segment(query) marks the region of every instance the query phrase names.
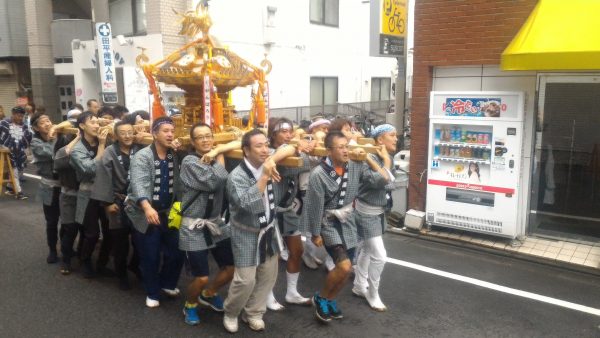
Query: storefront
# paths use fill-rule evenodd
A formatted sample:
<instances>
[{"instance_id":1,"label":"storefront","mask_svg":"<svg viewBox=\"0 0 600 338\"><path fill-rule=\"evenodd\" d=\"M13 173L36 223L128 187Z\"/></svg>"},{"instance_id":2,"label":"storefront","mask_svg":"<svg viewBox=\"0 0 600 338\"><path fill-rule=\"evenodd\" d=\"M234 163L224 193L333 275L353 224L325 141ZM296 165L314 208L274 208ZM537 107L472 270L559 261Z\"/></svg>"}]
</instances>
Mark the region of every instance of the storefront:
<instances>
[{"instance_id":1,"label":"storefront","mask_svg":"<svg viewBox=\"0 0 600 338\"><path fill-rule=\"evenodd\" d=\"M412 124L413 131L411 172L419 173L427 167L428 103L430 91L517 91L525 94L524 132L522 158L522 175L519 186L518 236L533 235L596 243L600 238L600 131L600 41L596 38L600 32L600 23L592 16L600 11L600 1L571 1L567 4L556 0L518 1L509 5L494 2L469 4L470 8L427 1L416 4L415 19L415 72L414 76ZM412 175L409 193L409 207L425 210L425 180L419 181L418 175ZM428 24L430 19L453 17L453 22L463 22L467 28L461 29L448 24L453 33L447 33L445 23ZM473 12L488 13L473 19Z\"/></svg>"}]
</instances>

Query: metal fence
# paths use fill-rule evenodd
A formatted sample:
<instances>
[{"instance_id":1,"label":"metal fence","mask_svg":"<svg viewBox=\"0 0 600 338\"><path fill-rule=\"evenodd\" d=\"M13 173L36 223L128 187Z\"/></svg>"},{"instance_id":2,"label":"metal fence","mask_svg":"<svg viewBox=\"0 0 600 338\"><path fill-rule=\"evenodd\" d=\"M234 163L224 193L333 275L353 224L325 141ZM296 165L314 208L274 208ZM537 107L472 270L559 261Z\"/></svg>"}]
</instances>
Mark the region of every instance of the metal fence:
<instances>
[{"instance_id":1,"label":"metal fence","mask_svg":"<svg viewBox=\"0 0 600 338\"><path fill-rule=\"evenodd\" d=\"M395 102L390 100L383 101L364 102L346 103L339 103L330 105L310 106L304 106L280 108L274 108L270 109L270 117L284 117L289 119L298 124L301 120L310 120L315 117L320 116L331 119L337 117L353 117L357 116L363 119L367 118L376 121L385 121L386 117L385 114L389 112L390 106ZM244 116L249 111L242 111L237 113Z\"/></svg>"}]
</instances>

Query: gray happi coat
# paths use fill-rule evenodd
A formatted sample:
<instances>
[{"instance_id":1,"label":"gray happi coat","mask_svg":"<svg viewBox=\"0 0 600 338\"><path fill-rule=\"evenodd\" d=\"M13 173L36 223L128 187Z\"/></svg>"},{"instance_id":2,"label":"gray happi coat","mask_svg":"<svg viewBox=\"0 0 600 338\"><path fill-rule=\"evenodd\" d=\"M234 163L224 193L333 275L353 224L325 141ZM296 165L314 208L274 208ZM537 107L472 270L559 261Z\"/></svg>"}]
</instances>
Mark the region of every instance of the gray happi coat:
<instances>
[{"instance_id":1,"label":"gray happi coat","mask_svg":"<svg viewBox=\"0 0 600 338\"><path fill-rule=\"evenodd\" d=\"M119 161L118 158L120 151L118 142L106 148L100 162L97 166L94 188L91 194L91 198L105 203L110 204L117 202L115 193L126 195L129 183L128 178L128 172ZM117 228L121 228L120 215L106 214L109 221L109 227L112 229ZM132 145L133 154L137 148L136 145ZM118 202L119 207L121 202Z\"/></svg>"},{"instance_id":2,"label":"gray happi coat","mask_svg":"<svg viewBox=\"0 0 600 338\"><path fill-rule=\"evenodd\" d=\"M341 234L328 222L323 222L324 215L326 210L336 209L338 202L338 196L334 197L339 188L338 184L320 164L312 170L309 181L309 185L303 208L301 223L304 232L310 232L313 236L321 235L325 246L343 245L347 249L354 248L357 244L357 229L355 217L355 211L351 213L346 222L340 224L342 232ZM377 172L371 170L366 163L353 161L348 161L348 182L345 196L343 196L344 206L352 203L357 195L361 183L369 184L375 187L384 188L386 183L384 177Z\"/></svg>"},{"instance_id":3,"label":"gray happi coat","mask_svg":"<svg viewBox=\"0 0 600 338\"><path fill-rule=\"evenodd\" d=\"M300 221L300 218L297 212L302 202L297 197L297 193L299 189L299 174L310 171L312 167L309 158L306 154L301 153L300 156L303 160L303 165L300 167L291 167L277 166L277 169L281 177L281 182L273 182L273 188L276 196L279 196L279 199L275 201L279 210L284 207L283 211L277 211L278 215L275 219L277 221L283 235L291 234L298 230ZM289 188L290 181L295 181L294 189L289 197L285 202L283 200ZM282 220L283 224L278 223Z\"/></svg>"},{"instance_id":4,"label":"gray happi coat","mask_svg":"<svg viewBox=\"0 0 600 338\"><path fill-rule=\"evenodd\" d=\"M53 163L54 147L56 143L56 139L45 141L36 134L32 139L32 140L30 145L33 157L33 162L38 168L37 174L41 176L42 178L39 185L38 197L44 205L49 206L52 204L53 191L55 187L59 187L60 185L55 175L53 168Z\"/></svg>"},{"instance_id":5,"label":"gray happi coat","mask_svg":"<svg viewBox=\"0 0 600 338\"><path fill-rule=\"evenodd\" d=\"M77 198L77 189L70 189L64 186L61 187L60 204L60 216L62 224L67 224L76 223L75 216L76 216ZM63 169L70 168L70 155L66 151L66 146L65 146L56 151L54 155L54 169L59 170Z\"/></svg>"},{"instance_id":6,"label":"gray happi coat","mask_svg":"<svg viewBox=\"0 0 600 338\"><path fill-rule=\"evenodd\" d=\"M257 265L258 236L258 232L260 228L259 215L265 211L265 207L263 199L263 194L259 190L253 179L249 177L239 164L230 174L227 181L227 194L229 202L231 229L231 241L235 267L248 267ZM279 253L279 246L275 234L271 243L274 253ZM243 227L256 229L255 233L242 228ZM275 203L280 200L274 190Z\"/></svg>"},{"instance_id":7,"label":"gray happi coat","mask_svg":"<svg viewBox=\"0 0 600 338\"><path fill-rule=\"evenodd\" d=\"M385 209L387 205L386 191L390 191L394 189L394 184L392 180L390 180L383 189L380 185L375 185L371 182L365 181L361 182L357 199L369 205L374 206L381 207ZM386 224L384 213L377 215L372 215L363 213L356 210L356 220L358 228L358 233L361 239L368 239L382 235L384 231ZM383 168L383 161L377 154L367 154L372 158ZM394 175L394 170L392 166L391 174ZM393 159L390 157L393 164Z\"/></svg>"},{"instance_id":8,"label":"gray happi coat","mask_svg":"<svg viewBox=\"0 0 600 338\"><path fill-rule=\"evenodd\" d=\"M91 193L94 188L93 185L96 173L96 169L99 162L100 161L95 159L95 154L91 151L87 149L83 142L83 137L74 145L70 155L70 164L75 170L77 178L79 182L79 189L77 193L77 200L76 215L75 219L77 223L82 224L84 219L86 209L90 199Z\"/></svg>"},{"instance_id":9,"label":"gray happi coat","mask_svg":"<svg viewBox=\"0 0 600 338\"><path fill-rule=\"evenodd\" d=\"M139 204L145 197L151 204L154 190L155 170L154 157L151 146L147 146L136 153L132 156L130 164L130 184L128 190L128 202L125 211L132 222L135 229L142 233L147 233L148 225L145 215ZM173 188L173 196L179 196L182 190L180 181L178 156L173 153L173 173L174 177Z\"/></svg>"},{"instance_id":10,"label":"gray happi coat","mask_svg":"<svg viewBox=\"0 0 600 338\"><path fill-rule=\"evenodd\" d=\"M204 218L210 194L214 194L212 209L211 213L207 219L216 219L215 223L219 225L222 232L219 236L212 236L213 243L209 246L206 242L203 229L195 229L191 230L182 224L179 231L179 249L185 251L197 251L206 250L212 248L220 241L229 238L231 233L229 225L223 224L221 217L221 212L223 204L228 173L224 166L215 161L212 165L199 162L200 158L195 155L188 155L183 159L180 172L180 178L183 189L181 208L188 207L183 213L183 217L196 218Z\"/></svg>"}]
</instances>

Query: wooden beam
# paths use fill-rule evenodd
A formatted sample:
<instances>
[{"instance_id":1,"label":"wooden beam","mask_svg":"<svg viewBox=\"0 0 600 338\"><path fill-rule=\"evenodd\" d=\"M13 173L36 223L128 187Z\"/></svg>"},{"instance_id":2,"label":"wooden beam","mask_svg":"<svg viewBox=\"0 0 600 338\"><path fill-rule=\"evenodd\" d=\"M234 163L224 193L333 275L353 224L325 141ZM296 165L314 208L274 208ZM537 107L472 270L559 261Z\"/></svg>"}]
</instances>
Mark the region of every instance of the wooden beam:
<instances>
[{"instance_id":1,"label":"wooden beam","mask_svg":"<svg viewBox=\"0 0 600 338\"><path fill-rule=\"evenodd\" d=\"M374 145L376 144L374 139L373 138L369 138L361 137L363 138L358 138L357 142L359 145L363 145L368 144Z\"/></svg>"},{"instance_id":2,"label":"wooden beam","mask_svg":"<svg viewBox=\"0 0 600 338\"><path fill-rule=\"evenodd\" d=\"M322 147L317 147L313 149L313 151L309 155L321 157L329 155L328 154L327 149ZM359 155L351 151L350 150L349 155L350 159L356 161L362 161L366 160L367 153L363 153Z\"/></svg>"},{"instance_id":3,"label":"wooden beam","mask_svg":"<svg viewBox=\"0 0 600 338\"><path fill-rule=\"evenodd\" d=\"M278 163L278 165L281 165L287 167L301 167L303 164L303 159L300 157L287 157ZM243 151L240 149L236 149L230 151L226 153L225 154L226 157L234 159L243 159Z\"/></svg>"}]
</instances>

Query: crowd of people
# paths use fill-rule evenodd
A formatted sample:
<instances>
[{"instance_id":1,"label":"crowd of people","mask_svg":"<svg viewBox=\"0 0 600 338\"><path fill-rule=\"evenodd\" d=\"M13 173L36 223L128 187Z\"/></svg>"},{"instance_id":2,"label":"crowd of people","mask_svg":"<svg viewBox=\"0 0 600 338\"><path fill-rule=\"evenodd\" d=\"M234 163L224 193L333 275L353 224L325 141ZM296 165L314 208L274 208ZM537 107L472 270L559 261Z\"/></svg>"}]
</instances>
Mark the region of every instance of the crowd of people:
<instances>
[{"instance_id":1,"label":"crowd of people","mask_svg":"<svg viewBox=\"0 0 600 338\"><path fill-rule=\"evenodd\" d=\"M286 259L286 304L314 305L316 318L324 323L344 317L337 298L353 269L355 275L352 291L376 311L387 310L379 295L379 284L386 257L382 236L385 228L385 212L391 208L394 173L391 155L396 151L397 135L393 126L385 124L375 128L372 135L377 145L375 153L367 154L364 161L350 160L351 155L365 156L363 148L350 149L358 137L349 121L342 119L313 121L304 134L286 118L270 119L266 134L261 128L247 131L240 140L215 145L212 128L200 122L190 128L190 148L184 147L176 137L173 121L168 117L155 118L150 125L151 145L138 144L144 133L138 126L149 124L146 112L127 113L126 108L110 109L90 100L86 110L72 109L66 118L79 130L77 135L63 135L44 112L36 112L20 132L16 132L22 108L13 108L12 120L0 125L0 144L10 144L16 155L11 157L17 169L21 160L17 152L29 146L41 180L39 193L44 212L49 250L48 263L59 262L57 247L60 239L60 272L64 275L72 274L72 259L77 258L83 278L93 278L100 274L115 274L122 290L130 289L129 270L140 278L146 293L145 306L158 308L162 297L179 297L178 285L183 265L193 278L186 289L183 310L185 324L199 324L199 303L223 314L223 326L229 333L238 331L238 317L254 331L265 330L263 317L267 309L275 311L284 309L273 294L280 256ZM303 262L309 269L325 263L329 271L322 289L305 298L298 289ZM290 156L301 157L302 166L286 166L281 163ZM243 160L225 158L225 153L242 148ZM323 146L328 154L323 157L311 156L313 149ZM214 258L218 268L210 279L209 254ZM99 125L108 116L113 121L112 130ZM102 239L98 254L94 254L101 233ZM227 296L224 300L220 293L228 285ZM107 267L112 256L114 271ZM22 193L19 187L13 187L16 194Z\"/></svg>"}]
</instances>

